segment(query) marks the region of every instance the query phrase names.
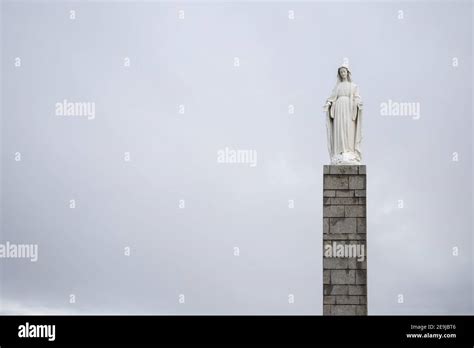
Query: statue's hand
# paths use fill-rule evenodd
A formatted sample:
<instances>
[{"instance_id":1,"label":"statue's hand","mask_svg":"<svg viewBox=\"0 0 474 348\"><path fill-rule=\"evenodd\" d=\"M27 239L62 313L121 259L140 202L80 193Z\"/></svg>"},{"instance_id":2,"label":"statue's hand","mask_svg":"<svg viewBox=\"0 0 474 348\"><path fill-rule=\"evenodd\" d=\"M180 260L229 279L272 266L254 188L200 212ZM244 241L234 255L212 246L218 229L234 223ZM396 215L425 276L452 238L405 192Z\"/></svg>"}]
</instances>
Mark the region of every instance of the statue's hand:
<instances>
[{"instance_id":1,"label":"statue's hand","mask_svg":"<svg viewBox=\"0 0 474 348\"><path fill-rule=\"evenodd\" d=\"M324 105L323 110L326 112L330 111L329 110L330 105L331 107L331 102L328 102Z\"/></svg>"},{"instance_id":2,"label":"statue's hand","mask_svg":"<svg viewBox=\"0 0 474 348\"><path fill-rule=\"evenodd\" d=\"M360 110L364 109L363 108L363 103L361 102L359 103L357 104L359 105L357 105Z\"/></svg>"}]
</instances>

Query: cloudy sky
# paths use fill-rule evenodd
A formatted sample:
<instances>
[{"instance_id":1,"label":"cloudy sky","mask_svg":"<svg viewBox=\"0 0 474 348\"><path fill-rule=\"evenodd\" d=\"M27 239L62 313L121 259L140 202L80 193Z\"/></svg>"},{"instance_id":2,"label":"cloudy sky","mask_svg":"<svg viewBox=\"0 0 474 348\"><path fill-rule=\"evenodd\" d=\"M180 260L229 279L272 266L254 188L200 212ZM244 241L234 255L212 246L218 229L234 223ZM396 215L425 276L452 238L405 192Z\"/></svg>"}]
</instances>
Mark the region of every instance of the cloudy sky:
<instances>
[{"instance_id":1,"label":"cloudy sky","mask_svg":"<svg viewBox=\"0 0 474 348\"><path fill-rule=\"evenodd\" d=\"M473 4L468 1L359 2L215 1L95 1L84 4L73 1L3 1L1 15L2 103L1 242L38 244L38 260L0 258L0 313L32 314L322 314L322 168L328 162L323 105L335 84L337 67L347 58L364 103L363 155L368 175L368 314L465 314L474 312L472 191L473 79ZM256 151L258 165L217 163L217 151L227 148ZM419 105L418 115L382 116L380 107L388 102ZM61 115L56 106L66 100L96 107L93 114ZM288 294L294 295L295 303L288 304ZM397 303L401 293L405 303Z\"/></svg>"}]
</instances>

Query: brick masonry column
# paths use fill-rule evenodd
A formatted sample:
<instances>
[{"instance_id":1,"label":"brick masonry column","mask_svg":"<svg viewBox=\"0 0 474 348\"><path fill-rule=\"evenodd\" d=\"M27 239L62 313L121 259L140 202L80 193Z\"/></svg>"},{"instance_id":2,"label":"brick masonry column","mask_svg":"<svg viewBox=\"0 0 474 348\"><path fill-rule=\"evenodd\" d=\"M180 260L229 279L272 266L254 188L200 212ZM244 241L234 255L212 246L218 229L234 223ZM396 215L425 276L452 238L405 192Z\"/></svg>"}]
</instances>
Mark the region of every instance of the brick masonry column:
<instances>
[{"instance_id":1,"label":"brick masonry column","mask_svg":"<svg viewBox=\"0 0 474 348\"><path fill-rule=\"evenodd\" d=\"M324 165L323 205L323 315L367 315L367 261L366 206L366 166Z\"/></svg>"}]
</instances>

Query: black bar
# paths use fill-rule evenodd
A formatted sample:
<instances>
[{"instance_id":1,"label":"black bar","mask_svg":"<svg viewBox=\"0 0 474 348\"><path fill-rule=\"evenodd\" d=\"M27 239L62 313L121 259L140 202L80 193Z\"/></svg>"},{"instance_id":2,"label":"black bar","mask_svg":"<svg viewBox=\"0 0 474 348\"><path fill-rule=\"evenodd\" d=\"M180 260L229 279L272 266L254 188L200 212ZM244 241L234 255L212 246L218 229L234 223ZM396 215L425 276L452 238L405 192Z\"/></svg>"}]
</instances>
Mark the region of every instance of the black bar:
<instances>
[{"instance_id":1,"label":"black bar","mask_svg":"<svg viewBox=\"0 0 474 348\"><path fill-rule=\"evenodd\" d=\"M241 344L245 343L264 344L283 344L287 345L304 344L370 344L449 345L474 346L474 316L362 316L356 317L324 316L0 316L0 348L31 345L36 346L66 344L125 344L134 346L148 344ZM27 322L29 330L34 325L55 325L55 335L53 342L46 337L19 337L20 328L26 334ZM436 338L432 336L409 338L407 334L431 335L436 334L456 336ZM35 328L29 332L35 335L38 330Z\"/></svg>"}]
</instances>

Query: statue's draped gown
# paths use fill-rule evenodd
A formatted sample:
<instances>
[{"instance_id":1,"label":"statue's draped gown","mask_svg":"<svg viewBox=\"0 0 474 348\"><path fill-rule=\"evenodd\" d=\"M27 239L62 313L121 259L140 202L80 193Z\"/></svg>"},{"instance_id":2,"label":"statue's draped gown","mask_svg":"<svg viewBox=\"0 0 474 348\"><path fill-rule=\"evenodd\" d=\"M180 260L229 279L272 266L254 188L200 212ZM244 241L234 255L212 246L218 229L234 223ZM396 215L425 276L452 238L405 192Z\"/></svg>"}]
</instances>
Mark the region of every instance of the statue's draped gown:
<instances>
[{"instance_id":1,"label":"statue's draped gown","mask_svg":"<svg viewBox=\"0 0 474 348\"><path fill-rule=\"evenodd\" d=\"M338 83L334 88L331 95L327 101L331 102L331 106L328 115L328 131L330 132L329 147L331 158L333 158L344 153L349 154L353 154L355 159L360 161L360 115L358 106L360 102L360 97L357 85L351 82L344 81Z\"/></svg>"}]
</instances>

